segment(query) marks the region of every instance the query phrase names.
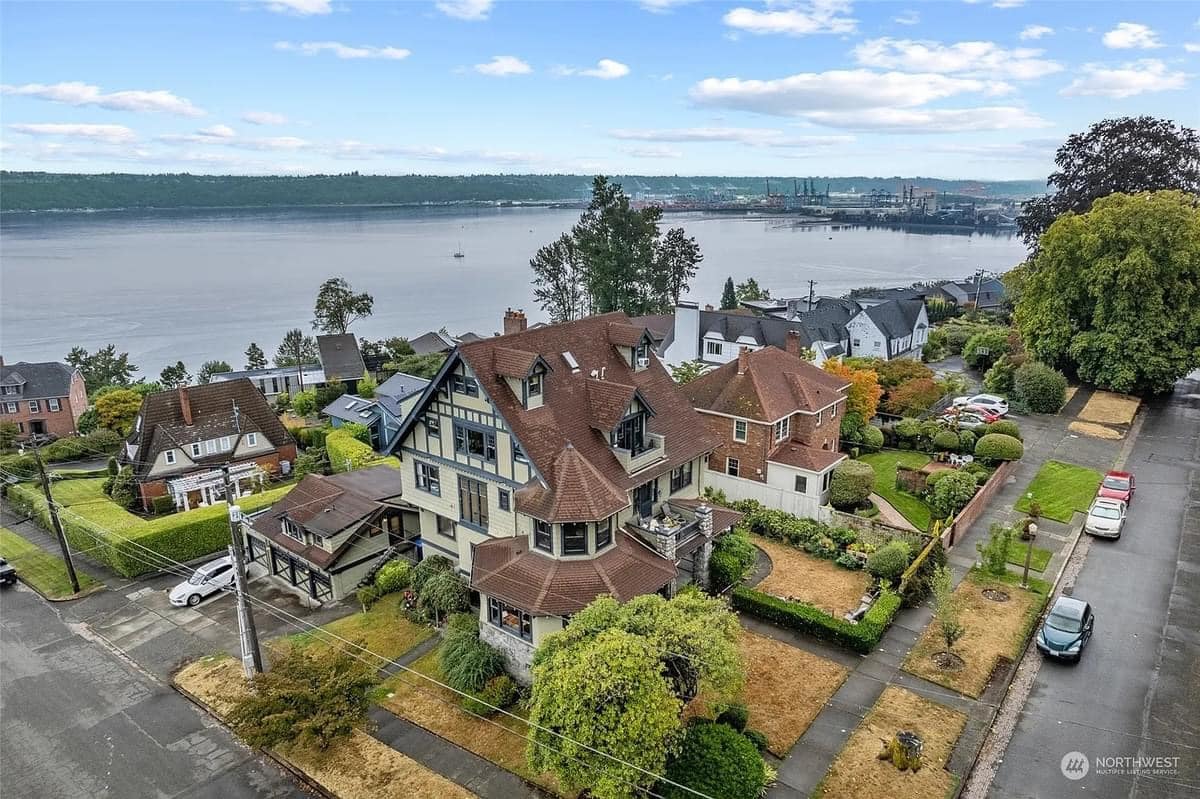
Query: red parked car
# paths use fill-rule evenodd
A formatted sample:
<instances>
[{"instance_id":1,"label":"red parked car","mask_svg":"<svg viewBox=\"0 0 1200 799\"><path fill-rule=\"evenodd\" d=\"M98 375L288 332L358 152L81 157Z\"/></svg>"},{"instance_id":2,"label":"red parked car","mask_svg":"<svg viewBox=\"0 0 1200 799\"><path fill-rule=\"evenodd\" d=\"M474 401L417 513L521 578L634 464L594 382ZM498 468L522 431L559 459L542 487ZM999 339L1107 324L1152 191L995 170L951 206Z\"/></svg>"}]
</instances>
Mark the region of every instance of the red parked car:
<instances>
[{"instance_id":1,"label":"red parked car","mask_svg":"<svg viewBox=\"0 0 1200 799\"><path fill-rule=\"evenodd\" d=\"M1135 478L1132 473L1120 471L1110 471L1105 476L1100 485L1098 493L1098 497L1115 499L1130 504L1135 490Z\"/></svg>"},{"instance_id":2,"label":"red parked car","mask_svg":"<svg viewBox=\"0 0 1200 799\"><path fill-rule=\"evenodd\" d=\"M973 414L977 416L986 423L990 423L998 421L1003 417L1000 414L993 410L980 405L966 405L964 406L956 406L949 408L944 412L943 416L947 418L953 418L961 414Z\"/></svg>"}]
</instances>

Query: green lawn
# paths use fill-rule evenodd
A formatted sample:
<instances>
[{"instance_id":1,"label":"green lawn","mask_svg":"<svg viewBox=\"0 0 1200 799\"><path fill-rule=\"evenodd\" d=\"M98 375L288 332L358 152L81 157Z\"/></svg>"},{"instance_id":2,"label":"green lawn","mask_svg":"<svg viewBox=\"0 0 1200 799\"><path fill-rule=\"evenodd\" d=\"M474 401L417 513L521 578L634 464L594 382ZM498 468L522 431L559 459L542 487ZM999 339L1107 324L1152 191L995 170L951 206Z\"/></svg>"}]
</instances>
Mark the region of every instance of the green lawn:
<instances>
[{"instance_id":1,"label":"green lawn","mask_svg":"<svg viewBox=\"0 0 1200 799\"><path fill-rule=\"evenodd\" d=\"M883 451L861 455L859 460L870 464L875 469L875 481L874 492L888 501L914 526L923 531L930 529L931 519L931 509L920 498L896 488L896 471L898 465L918 469L929 462L930 458L923 453L911 451Z\"/></svg>"},{"instance_id":2,"label":"green lawn","mask_svg":"<svg viewBox=\"0 0 1200 799\"><path fill-rule=\"evenodd\" d=\"M1030 570L1040 572L1044 572L1053 554L1050 550L1034 546L1030 563ZM1027 549L1027 542L1015 540L1009 550L1007 562L1023 568Z\"/></svg>"},{"instance_id":3,"label":"green lawn","mask_svg":"<svg viewBox=\"0 0 1200 799\"><path fill-rule=\"evenodd\" d=\"M33 586L44 595L51 598L70 597L73 593L64 562L61 558L51 555L7 528L0 527L0 553L18 573L19 578ZM92 578L77 569L76 573L82 592L98 584Z\"/></svg>"},{"instance_id":4,"label":"green lawn","mask_svg":"<svg viewBox=\"0 0 1200 799\"><path fill-rule=\"evenodd\" d=\"M391 659L398 658L423 641L435 635L431 626L414 624L401 615L399 609L403 599L402 591L387 595L379 600L365 613L359 611L324 625L320 628L340 637L360 644L372 652ZM331 639L314 631L290 635L285 639L303 646L310 646L319 642L332 643Z\"/></svg>"},{"instance_id":5,"label":"green lawn","mask_svg":"<svg viewBox=\"0 0 1200 799\"><path fill-rule=\"evenodd\" d=\"M1070 522L1074 511L1086 512L1095 496L1102 477L1099 472L1083 467L1051 460L1042 466L1016 505L1016 511L1027 513L1030 509L1030 493L1041 506L1041 516L1065 523Z\"/></svg>"}]
</instances>

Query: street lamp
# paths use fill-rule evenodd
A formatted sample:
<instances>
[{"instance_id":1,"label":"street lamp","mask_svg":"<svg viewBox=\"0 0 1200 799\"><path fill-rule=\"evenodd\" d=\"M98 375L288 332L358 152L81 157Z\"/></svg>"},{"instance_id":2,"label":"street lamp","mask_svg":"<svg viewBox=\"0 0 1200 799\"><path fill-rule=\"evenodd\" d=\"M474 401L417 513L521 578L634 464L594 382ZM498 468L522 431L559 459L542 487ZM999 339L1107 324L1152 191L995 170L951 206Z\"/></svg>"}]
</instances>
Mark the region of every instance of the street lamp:
<instances>
[{"instance_id":1,"label":"street lamp","mask_svg":"<svg viewBox=\"0 0 1200 799\"><path fill-rule=\"evenodd\" d=\"M1036 522L1030 520L1027 525L1026 529L1028 534L1028 542L1021 585L1023 589L1028 589L1028 579L1034 539L1036 538L1038 528Z\"/></svg>"}]
</instances>

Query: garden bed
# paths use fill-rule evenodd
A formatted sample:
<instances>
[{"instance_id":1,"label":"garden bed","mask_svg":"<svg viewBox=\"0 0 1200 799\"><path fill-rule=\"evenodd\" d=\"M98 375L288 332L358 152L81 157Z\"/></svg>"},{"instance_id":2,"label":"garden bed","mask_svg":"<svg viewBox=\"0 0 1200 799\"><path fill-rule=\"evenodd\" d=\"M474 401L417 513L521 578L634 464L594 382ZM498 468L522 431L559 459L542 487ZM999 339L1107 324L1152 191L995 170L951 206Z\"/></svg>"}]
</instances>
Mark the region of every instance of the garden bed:
<instances>
[{"instance_id":1,"label":"garden bed","mask_svg":"<svg viewBox=\"0 0 1200 799\"><path fill-rule=\"evenodd\" d=\"M278 747L273 754L341 799L471 799L474 794L360 730L356 730L324 752L293 746ZM202 659L187 666L175 676L175 682L182 690L204 702L217 716L223 716L233 708L233 702L246 686L240 663L227 655Z\"/></svg>"},{"instance_id":2,"label":"garden bed","mask_svg":"<svg viewBox=\"0 0 1200 799\"><path fill-rule=\"evenodd\" d=\"M75 595L63 560L49 553L10 530L0 527L0 553L16 571L19 578L48 599L58 599L67 598ZM86 592L100 584L77 568L76 572L81 592Z\"/></svg>"},{"instance_id":3,"label":"garden bed","mask_svg":"<svg viewBox=\"0 0 1200 799\"><path fill-rule=\"evenodd\" d=\"M1119 430L1102 424L1087 422L1073 421L1067 426L1070 431L1091 437L1106 440L1119 440L1123 438L1125 434Z\"/></svg>"},{"instance_id":4,"label":"garden bed","mask_svg":"<svg viewBox=\"0 0 1200 799\"><path fill-rule=\"evenodd\" d=\"M930 527L932 512L928 505L920 498L910 493L899 490L896 486L896 473L898 465L913 469L920 469L930 462L929 456L919 452L890 450L861 455L859 460L871 465L875 471L874 492L885 499L918 530L927 531Z\"/></svg>"},{"instance_id":5,"label":"garden bed","mask_svg":"<svg viewBox=\"0 0 1200 799\"><path fill-rule=\"evenodd\" d=\"M392 659L398 658L435 634L433 628L411 622L401 615L400 610L403 600L403 592L396 592L385 596L376 601L365 614L360 611L323 625L321 629L332 634L359 644L373 653ZM302 646L327 646L335 642L315 631L307 631L288 636L281 640Z\"/></svg>"},{"instance_id":6,"label":"garden bed","mask_svg":"<svg viewBox=\"0 0 1200 799\"><path fill-rule=\"evenodd\" d=\"M967 719L965 714L926 699L902 688L889 685L851 736L812 795L816 799L859 799L863 797L913 797L917 799L939 799L950 796L957 783L957 778L945 769ZM902 729L917 733L923 741L922 766L918 772L900 771L890 762L878 759L883 739L889 739Z\"/></svg>"},{"instance_id":7,"label":"garden bed","mask_svg":"<svg viewBox=\"0 0 1200 799\"><path fill-rule=\"evenodd\" d=\"M1028 513L1031 507L1031 499L1041 504L1041 516L1068 524L1075 511L1086 512L1095 496L1102 478L1101 473L1085 467L1051 460L1043 464L1015 506L1016 511Z\"/></svg>"},{"instance_id":8,"label":"garden bed","mask_svg":"<svg viewBox=\"0 0 1200 799\"><path fill-rule=\"evenodd\" d=\"M972 570L953 592L961 604L961 618L965 626L965 633L951 650L963 660L962 668L950 671L939 668L933 657L947 650L936 619L930 622L904 662L905 671L975 698L981 697L995 668L1002 659L1014 660L1019 657L1047 598L1049 586L1040 580L1031 579L1031 590L1019 589L1017 576L994 577ZM1007 595L1007 601L997 601L986 596L984 592L999 592Z\"/></svg>"},{"instance_id":9,"label":"garden bed","mask_svg":"<svg viewBox=\"0 0 1200 799\"><path fill-rule=\"evenodd\" d=\"M1044 572L1053 554L1050 550L1035 546L1034 545L1030 565L1031 571ZM1007 562L1023 568L1025 561L1028 543L1015 538L1009 550Z\"/></svg>"},{"instance_id":10,"label":"garden bed","mask_svg":"<svg viewBox=\"0 0 1200 799\"><path fill-rule=\"evenodd\" d=\"M860 599L870 587L871 579L867 572L850 570L837 565L831 561L817 558L789 545L777 542L756 535L751 537L755 545L767 553L772 563L771 573L754 588L765 593L786 598L791 597L819 608L828 614L839 617L858 608Z\"/></svg>"},{"instance_id":11,"label":"garden bed","mask_svg":"<svg viewBox=\"0 0 1200 799\"><path fill-rule=\"evenodd\" d=\"M1112 425L1127 425L1132 423L1141 402L1137 397L1097 390L1092 396L1078 415L1079 420Z\"/></svg>"}]
</instances>

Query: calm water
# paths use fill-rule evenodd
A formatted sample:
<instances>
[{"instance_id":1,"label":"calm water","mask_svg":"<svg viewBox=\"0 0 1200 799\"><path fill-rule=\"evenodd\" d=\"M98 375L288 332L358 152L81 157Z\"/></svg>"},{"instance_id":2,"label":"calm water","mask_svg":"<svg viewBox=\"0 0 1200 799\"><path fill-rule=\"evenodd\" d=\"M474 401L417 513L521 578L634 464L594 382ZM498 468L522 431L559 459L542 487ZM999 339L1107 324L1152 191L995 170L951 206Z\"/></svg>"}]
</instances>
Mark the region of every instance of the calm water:
<instances>
[{"instance_id":1,"label":"calm water","mask_svg":"<svg viewBox=\"0 0 1200 799\"><path fill-rule=\"evenodd\" d=\"M204 359L221 358L240 368L246 346L254 340L271 356L287 328L309 328L316 289L328 276L340 275L375 297L375 315L353 327L361 337L414 336L444 326L452 332L494 333L507 306L526 308L532 321L545 318L532 302L528 261L538 247L558 237L578 219L578 211L548 209L424 210L396 209L6 215L0 222L0 353L9 361L59 359L76 344L92 350L113 341L152 379L164 365L182 359L194 370ZM751 274L778 296L807 294L809 278L817 281L817 293L840 294L859 285L906 285L916 280L962 277L978 268L1005 270L1023 259L1024 246L1012 236L793 226L778 219L673 214L666 221L696 237L705 256L690 298L715 304L727 274L739 280ZM450 257L461 244L465 259Z\"/></svg>"}]
</instances>

